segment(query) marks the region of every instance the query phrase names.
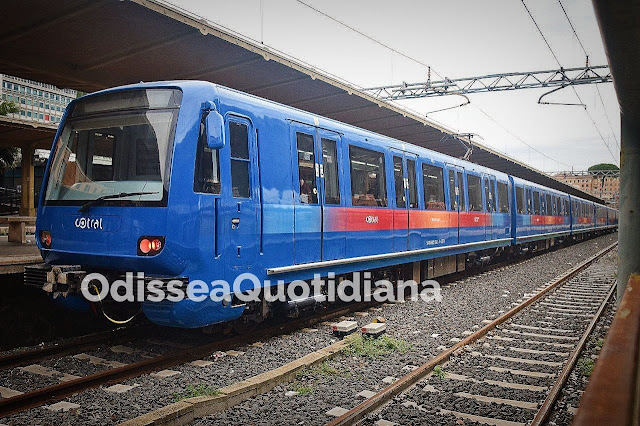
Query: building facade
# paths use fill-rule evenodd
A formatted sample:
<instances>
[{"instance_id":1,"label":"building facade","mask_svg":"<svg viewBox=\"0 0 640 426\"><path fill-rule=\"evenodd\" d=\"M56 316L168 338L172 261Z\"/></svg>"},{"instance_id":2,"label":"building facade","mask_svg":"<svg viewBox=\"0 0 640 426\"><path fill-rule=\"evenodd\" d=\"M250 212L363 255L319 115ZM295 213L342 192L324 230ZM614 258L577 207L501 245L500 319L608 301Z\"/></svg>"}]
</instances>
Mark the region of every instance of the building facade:
<instances>
[{"instance_id":1,"label":"building facade","mask_svg":"<svg viewBox=\"0 0 640 426\"><path fill-rule=\"evenodd\" d=\"M580 171L576 172L561 172L554 175L554 178L562 182L584 191L594 196L602 199L613 206L617 206L619 202L619 171Z\"/></svg>"},{"instance_id":2,"label":"building facade","mask_svg":"<svg viewBox=\"0 0 640 426\"><path fill-rule=\"evenodd\" d=\"M27 121L43 123L59 123L62 117L64 111L69 102L77 97L77 91L70 89L61 89L52 85L33 81L11 76L4 74L0 74L0 95L2 100L13 102L21 110L17 113L9 114L8 117Z\"/></svg>"}]
</instances>

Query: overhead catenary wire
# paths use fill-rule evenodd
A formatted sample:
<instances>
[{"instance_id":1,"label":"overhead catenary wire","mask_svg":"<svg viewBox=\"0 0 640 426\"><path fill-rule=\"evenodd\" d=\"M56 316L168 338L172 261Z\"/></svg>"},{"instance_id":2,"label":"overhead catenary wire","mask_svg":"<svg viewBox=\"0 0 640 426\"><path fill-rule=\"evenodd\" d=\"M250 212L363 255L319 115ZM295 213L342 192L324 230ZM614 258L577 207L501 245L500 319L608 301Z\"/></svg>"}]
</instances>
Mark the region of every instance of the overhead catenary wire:
<instances>
[{"instance_id":1,"label":"overhead catenary wire","mask_svg":"<svg viewBox=\"0 0 640 426\"><path fill-rule=\"evenodd\" d=\"M536 28L559 67L563 68L561 63L541 29L530 10L526 4L525 0L520 0ZM604 137L598 127L595 121L589 112L587 107L585 105L584 110L594 127L600 138L613 158L615 163L619 164L619 160L613 153L609 145L606 141ZM571 86L576 96L581 104L585 104L582 100L575 87L572 84Z\"/></svg>"},{"instance_id":2,"label":"overhead catenary wire","mask_svg":"<svg viewBox=\"0 0 640 426\"><path fill-rule=\"evenodd\" d=\"M589 54L581 40L561 0L557 0L569 24L574 35L586 57L588 63ZM610 128L615 142L618 149L620 149L620 145L617 138L606 109L601 93L597 84L595 86L599 98L602 105L605 116Z\"/></svg>"},{"instance_id":3,"label":"overhead catenary wire","mask_svg":"<svg viewBox=\"0 0 640 426\"><path fill-rule=\"evenodd\" d=\"M404 53L399 51L396 49L357 29L334 17L301 0L295 0L299 3L321 15L333 21L350 30L355 32L365 38L411 61L428 68L441 78L444 78L427 64Z\"/></svg>"},{"instance_id":4,"label":"overhead catenary wire","mask_svg":"<svg viewBox=\"0 0 640 426\"><path fill-rule=\"evenodd\" d=\"M402 52L351 26L344 22L301 0L295 0L295 1L334 22L387 49L413 62L425 67L443 80L445 78L431 66ZM511 136L532 150L546 158L556 163L572 168L572 166L557 160L543 153L513 133L491 116L479 106L473 103L470 104ZM456 106L457 107L468 105L466 103ZM450 109L449 107L442 110ZM434 111L429 112L433 113Z\"/></svg>"}]
</instances>

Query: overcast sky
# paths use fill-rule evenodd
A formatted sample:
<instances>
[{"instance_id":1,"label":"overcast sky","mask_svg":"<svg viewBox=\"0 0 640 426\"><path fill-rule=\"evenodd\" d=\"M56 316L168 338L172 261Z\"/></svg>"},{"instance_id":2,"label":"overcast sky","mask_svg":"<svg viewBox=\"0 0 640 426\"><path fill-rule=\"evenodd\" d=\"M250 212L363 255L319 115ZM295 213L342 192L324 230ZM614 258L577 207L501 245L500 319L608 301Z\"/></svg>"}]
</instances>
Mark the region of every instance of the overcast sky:
<instances>
[{"instance_id":1,"label":"overcast sky","mask_svg":"<svg viewBox=\"0 0 640 426\"><path fill-rule=\"evenodd\" d=\"M451 78L468 77L493 73L554 69L558 66L520 0L459 0L437 1L397 0L393 1L371 0L236 0L232 2L192 0L170 0L176 5L281 51L361 87L426 80L427 68L370 40L304 5L301 1L418 61L430 65L439 75ZM600 162L617 162L619 155L619 116L616 96L611 83L599 84L603 104L594 85L575 87L616 159L612 157L583 107L538 105L538 98L549 89L534 89L470 95L471 104L460 108L429 114L430 118L458 132L479 134L482 138L477 141L539 169L549 172L570 169L581 170ZM585 56L565 17L558 0L524 0L564 67L584 66ZM607 63L591 0L561 0L594 66ZM459 96L401 101L404 105L421 114L462 103ZM577 96L570 87L548 97L548 101L577 103ZM523 141L553 159L546 158L530 149Z\"/></svg>"}]
</instances>

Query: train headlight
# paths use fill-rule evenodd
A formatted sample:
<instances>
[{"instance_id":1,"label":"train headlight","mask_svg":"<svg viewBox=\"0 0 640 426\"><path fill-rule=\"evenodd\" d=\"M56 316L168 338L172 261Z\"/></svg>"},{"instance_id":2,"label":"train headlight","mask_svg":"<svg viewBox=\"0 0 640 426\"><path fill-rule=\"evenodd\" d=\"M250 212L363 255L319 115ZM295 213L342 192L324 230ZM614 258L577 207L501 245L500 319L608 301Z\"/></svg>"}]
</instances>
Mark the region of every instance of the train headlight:
<instances>
[{"instance_id":1,"label":"train headlight","mask_svg":"<svg viewBox=\"0 0 640 426\"><path fill-rule=\"evenodd\" d=\"M154 256L158 254L163 248L165 239L161 236L142 236L138 241L137 254L140 256Z\"/></svg>"},{"instance_id":2,"label":"train headlight","mask_svg":"<svg viewBox=\"0 0 640 426\"><path fill-rule=\"evenodd\" d=\"M51 233L48 231L41 231L40 234L40 241L43 247L47 249L51 247L52 240Z\"/></svg>"}]
</instances>

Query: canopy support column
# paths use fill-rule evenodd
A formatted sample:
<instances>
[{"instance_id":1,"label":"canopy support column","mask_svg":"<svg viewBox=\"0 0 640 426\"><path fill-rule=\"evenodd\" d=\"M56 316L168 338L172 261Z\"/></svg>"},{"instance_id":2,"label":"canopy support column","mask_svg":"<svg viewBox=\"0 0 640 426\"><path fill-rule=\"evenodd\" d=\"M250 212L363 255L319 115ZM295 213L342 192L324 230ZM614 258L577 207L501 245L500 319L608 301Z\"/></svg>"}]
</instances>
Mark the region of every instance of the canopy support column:
<instances>
[{"instance_id":1,"label":"canopy support column","mask_svg":"<svg viewBox=\"0 0 640 426\"><path fill-rule=\"evenodd\" d=\"M620 204L619 231L618 235L619 243L619 255L620 259L618 272L617 299L619 303L624 294L627 283L631 274L635 272L640 272L640 124L621 113L621 133Z\"/></svg>"},{"instance_id":2,"label":"canopy support column","mask_svg":"<svg viewBox=\"0 0 640 426\"><path fill-rule=\"evenodd\" d=\"M22 158L21 163L21 197L20 216L29 216L33 217L36 215L34 197L34 148L29 145L21 147L21 154Z\"/></svg>"}]
</instances>

